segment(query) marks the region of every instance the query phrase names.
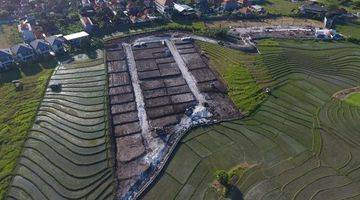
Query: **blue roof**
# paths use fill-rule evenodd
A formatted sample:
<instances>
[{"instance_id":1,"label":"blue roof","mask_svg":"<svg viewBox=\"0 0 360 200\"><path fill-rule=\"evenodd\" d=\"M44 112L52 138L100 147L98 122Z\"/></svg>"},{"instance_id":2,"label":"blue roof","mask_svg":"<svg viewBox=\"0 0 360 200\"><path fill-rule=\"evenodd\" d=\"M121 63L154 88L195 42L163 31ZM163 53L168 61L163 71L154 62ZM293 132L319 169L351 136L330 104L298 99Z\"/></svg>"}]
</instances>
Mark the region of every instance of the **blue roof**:
<instances>
[{"instance_id":1,"label":"blue roof","mask_svg":"<svg viewBox=\"0 0 360 200\"><path fill-rule=\"evenodd\" d=\"M44 41L46 40L41 39L37 39L31 42L30 43L31 46L35 49L45 50L49 49L49 45Z\"/></svg>"},{"instance_id":2,"label":"blue roof","mask_svg":"<svg viewBox=\"0 0 360 200\"><path fill-rule=\"evenodd\" d=\"M19 44L17 44L11 47L11 51L15 54L21 53L25 53L26 54L33 51L33 50L30 45L23 43Z\"/></svg>"}]
</instances>

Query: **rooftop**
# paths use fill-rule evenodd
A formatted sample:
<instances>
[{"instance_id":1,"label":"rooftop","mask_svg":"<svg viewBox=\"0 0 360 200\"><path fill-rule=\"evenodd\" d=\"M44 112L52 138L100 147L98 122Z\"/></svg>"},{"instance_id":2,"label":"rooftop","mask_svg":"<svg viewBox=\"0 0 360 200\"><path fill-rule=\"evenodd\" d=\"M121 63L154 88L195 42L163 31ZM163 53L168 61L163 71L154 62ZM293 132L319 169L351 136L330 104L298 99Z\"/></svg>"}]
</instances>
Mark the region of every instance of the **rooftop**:
<instances>
[{"instance_id":1,"label":"rooftop","mask_svg":"<svg viewBox=\"0 0 360 200\"><path fill-rule=\"evenodd\" d=\"M193 8L189 6L184 4L180 4L174 3L174 9L178 11L179 12L188 11L186 12L190 12L195 10Z\"/></svg>"},{"instance_id":2,"label":"rooftop","mask_svg":"<svg viewBox=\"0 0 360 200\"><path fill-rule=\"evenodd\" d=\"M72 34L66 35L63 37L68 41L69 41L82 38L90 36L89 35L89 34L83 31L75 33Z\"/></svg>"}]
</instances>

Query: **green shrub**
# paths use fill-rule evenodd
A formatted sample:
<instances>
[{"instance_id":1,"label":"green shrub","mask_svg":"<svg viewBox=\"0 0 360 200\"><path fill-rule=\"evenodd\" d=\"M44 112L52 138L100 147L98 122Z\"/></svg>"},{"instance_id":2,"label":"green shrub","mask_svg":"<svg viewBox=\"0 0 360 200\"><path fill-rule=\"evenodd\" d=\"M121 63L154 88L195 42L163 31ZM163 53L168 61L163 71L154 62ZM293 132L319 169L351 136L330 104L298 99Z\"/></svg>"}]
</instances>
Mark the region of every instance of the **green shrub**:
<instances>
[{"instance_id":1,"label":"green shrub","mask_svg":"<svg viewBox=\"0 0 360 200\"><path fill-rule=\"evenodd\" d=\"M228 186L229 184L229 179L230 181L229 174L224 170L219 170L215 172L215 175L218 182L224 186Z\"/></svg>"}]
</instances>

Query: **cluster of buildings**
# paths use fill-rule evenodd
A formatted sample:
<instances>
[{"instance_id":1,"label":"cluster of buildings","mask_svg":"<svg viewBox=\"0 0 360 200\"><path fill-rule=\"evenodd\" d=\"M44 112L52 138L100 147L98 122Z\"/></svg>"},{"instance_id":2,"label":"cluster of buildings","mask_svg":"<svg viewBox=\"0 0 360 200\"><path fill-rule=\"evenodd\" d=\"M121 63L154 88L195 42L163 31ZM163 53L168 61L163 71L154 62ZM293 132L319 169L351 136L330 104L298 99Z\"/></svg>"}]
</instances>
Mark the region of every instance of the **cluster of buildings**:
<instances>
[{"instance_id":1,"label":"cluster of buildings","mask_svg":"<svg viewBox=\"0 0 360 200\"><path fill-rule=\"evenodd\" d=\"M193 0L192 2L193 8L187 5L176 3L171 0L155 0L157 11L163 14L171 12L174 12L184 16L192 16L196 13L207 14L220 14L226 12L236 12L249 14L252 13L265 13L265 9L262 6L258 5L264 2L264 0Z\"/></svg>"},{"instance_id":2,"label":"cluster of buildings","mask_svg":"<svg viewBox=\"0 0 360 200\"><path fill-rule=\"evenodd\" d=\"M83 31L81 32L75 33L68 35L62 36L64 35L57 35L45 37L42 39L35 39L26 43L17 44L9 48L5 49L0 49L0 71L4 71L9 69L13 65L35 61L40 58L45 58L52 55L61 55L65 53L66 49L65 45L79 46L81 40L89 37L89 34Z\"/></svg>"},{"instance_id":3,"label":"cluster of buildings","mask_svg":"<svg viewBox=\"0 0 360 200\"><path fill-rule=\"evenodd\" d=\"M110 22L114 17L114 16L122 18L122 23L138 23L155 21L164 17L169 18L176 16L191 18L195 18L202 14L221 14L225 12L238 12L247 14L256 13L265 13L265 9L257 4L262 2L265 0L194 0L189 4L182 4L175 0L145 0L141 1L129 0L82 0L82 6L80 12L81 22L85 31L90 32L96 29L93 22L95 14L99 12L106 15L104 17L106 23Z\"/></svg>"},{"instance_id":4,"label":"cluster of buildings","mask_svg":"<svg viewBox=\"0 0 360 200\"><path fill-rule=\"evenodd\" d=\"M328 10L328 8L324 5L320 3L311 1L310 2L304 3L300 8L300 14L306 17L315 18L324 20L324 27L328 28L332 28L334 24L338 21L350 21L356 19L357 17L356 15L349 13L344 9L343 8L339 8L334 10Z\"/></svg>"},{"instance_id":5,"label":"cluster of buildings","mask_svg":"<svg viewBox=\"0 0 360 200\"><path fill-rule=\"evenodd\" d=\"M28 43L23 43L17 44L9 48L5 49L0 49L0 71L7 70L12 65L18 63L22 63L34 61L39 58L44 57L50 56L51 52L58 54L65 53L64 44L64 40L57 36L51 36L44 39L36 39Z\"/></svg>"}]
</instances>

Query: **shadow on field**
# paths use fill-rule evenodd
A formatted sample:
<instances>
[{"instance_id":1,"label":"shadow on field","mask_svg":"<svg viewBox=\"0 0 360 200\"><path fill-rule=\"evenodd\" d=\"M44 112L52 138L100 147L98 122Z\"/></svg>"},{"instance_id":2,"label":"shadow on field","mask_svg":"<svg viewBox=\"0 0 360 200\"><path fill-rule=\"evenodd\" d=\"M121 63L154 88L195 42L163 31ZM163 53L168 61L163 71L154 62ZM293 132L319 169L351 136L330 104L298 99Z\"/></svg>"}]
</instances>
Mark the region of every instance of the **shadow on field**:
<instances>
[{"instance_id":1,"label":"shadow on field","mask_svg":"<svg viewBox=\"0 0 360 200\"><path fill-rule=\"evenodd\" d=\"M41 68L39 64L22 64L24 65L20 66L21 71L23 72L25 76L32 76L37 74L41 72L42 69Z\"/></svg>"},{"instance_id":2,"label":"shadow on field","mask_svg":"<svg viewBox=\"0 0 360 200\"><path fill-rule=\"evenodd\" d=\"M230 189L230 193L228 197L229 199L234 200L243 200L243 195L239 188L235 186L232 186Z\"/></svg>"},{"instance_id":3,"label":"shadow on field","mask_svg":"<svg viewBox=\"0 0 360 200\"><path fill-rule=\"evenodd\" d=\"M21 78L22 77L21 72L19 68L14 67L14 68L11 69L7 71L1 72L0 73L0 84L7 83L9 83L13 81L13 80L17 80Z\"/></svg>"},{"instance_id":4,"label":"shadow on field","mask_svg":"<svg viewBox=\"0 0 360 200\"><path fill-rule=\"evenodd\" d=\"M97 51L86 51L85 54L89 57L87 58L93 59L97 59L98 58L98 54Z\"/></svg>"},{"instance_id":5,"label":"shadow on field","mask_svg":"<svg viewBox=\"0 0 360 200\"><path fill-rule=\"evenodd\" d=\"M54 69L58 64L58 60L53 58L49 58L51 59L44 59L37 63L33 63L17 65L11 66L9 70L1 72L0 73L0 84L6 83L10 83L15 80L18 80L24 77L37 75L39 73L44 69Z\"/></svg>"}]
</instances>

